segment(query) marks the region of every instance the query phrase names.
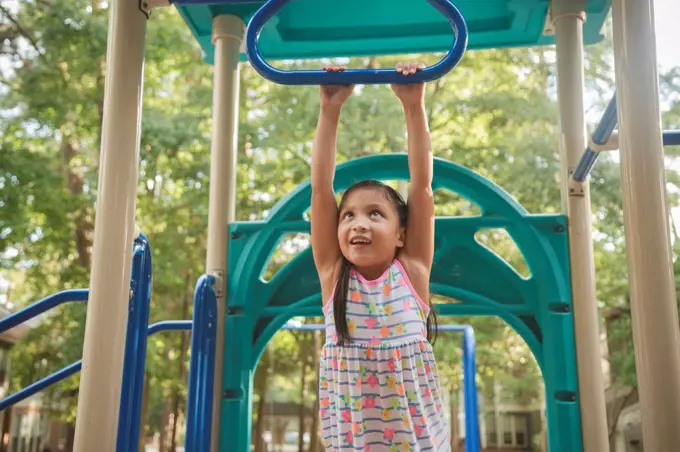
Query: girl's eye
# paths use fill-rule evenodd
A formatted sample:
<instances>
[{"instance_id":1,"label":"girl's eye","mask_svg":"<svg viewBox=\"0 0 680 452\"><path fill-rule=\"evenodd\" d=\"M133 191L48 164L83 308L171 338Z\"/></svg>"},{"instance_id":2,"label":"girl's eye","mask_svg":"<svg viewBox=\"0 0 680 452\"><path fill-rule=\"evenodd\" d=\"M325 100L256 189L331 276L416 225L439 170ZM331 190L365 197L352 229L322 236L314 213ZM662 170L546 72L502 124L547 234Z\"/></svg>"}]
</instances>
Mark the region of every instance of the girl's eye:
<instances>
[{"instance_id":1,"label":"girl's eye","mask_svg":"<svg viewBox=\"0 0 680 452\"><path fill-rule=\"evenodd\" d=\"M344 212L343 219L347 219L353 217L353 214L350 212L346 212L345 214Z\"/></svg>"},{"instance_id":2,"label":"girl's eye","mask_svg":"<svg viewBox=\"0 0 680 452\"><path fill-rule=\"evenodd\" d=\"M377 210L375 210L370 213L370 215L371 217L376 216L382 216L381 212Z\"/></svg>"}]
</instances>

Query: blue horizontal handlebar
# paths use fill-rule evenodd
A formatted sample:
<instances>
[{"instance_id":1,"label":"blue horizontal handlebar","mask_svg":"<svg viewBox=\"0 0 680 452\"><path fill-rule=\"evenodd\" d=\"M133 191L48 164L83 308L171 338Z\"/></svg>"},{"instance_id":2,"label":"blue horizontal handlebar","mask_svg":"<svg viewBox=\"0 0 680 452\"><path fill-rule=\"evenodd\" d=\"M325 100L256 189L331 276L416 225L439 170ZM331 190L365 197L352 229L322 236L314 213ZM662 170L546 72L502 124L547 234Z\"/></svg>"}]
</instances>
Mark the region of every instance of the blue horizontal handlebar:
<instances>
[{"instance_id":1,"label":"blue horizontal handlebar","mask_svg":"<svg viewBox=\"0 0 680 452\"><path fill-rule=\"evenodd\" d=\"M259 34L266 22L286 5L290 0L268 0L254 15L251 19L246 30L245 43L246 54L253 67L263 78L279 84L288 85L320 85L337 84L341 85L362 84L386 84L428 82L442 77L455 67L462 58L467 46L468 32L464 18L458 9L448 0L426 0L434 7L444 15L452 26L454 41L452 47L444 58L435 65L425 68L411 75L406 76L393 69L348 69L341 72L329 72L322 70L306 70L284 71L274 68L265 61L259 50L258 43Z\"/></svg>"}]
</instances>

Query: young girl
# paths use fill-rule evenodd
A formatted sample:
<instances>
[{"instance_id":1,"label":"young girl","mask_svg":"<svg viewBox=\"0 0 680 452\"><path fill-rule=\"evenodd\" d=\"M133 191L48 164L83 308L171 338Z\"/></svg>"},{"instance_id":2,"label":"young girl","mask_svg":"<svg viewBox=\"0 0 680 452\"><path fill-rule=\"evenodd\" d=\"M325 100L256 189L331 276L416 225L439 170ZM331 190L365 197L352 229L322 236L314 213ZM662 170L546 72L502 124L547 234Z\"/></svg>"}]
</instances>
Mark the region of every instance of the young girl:
<instances>
[{"instance_id":1,"label":"young girl","mask_svg":"<svg viewBox=\"0 0 680 452\"><path fill-rule=\"evenodd\" d=\"M435 329L429 328L435 315L429 304L429 280L433 257L434 239L434 205L431 185L433 168L430 138L424 104L424 85L419 83L393 85L392 89L403 105L408 133L408 161L411 178L407 205L397 191L380 182L369 180L356 183L345 191L338 207L333 189L336 155L336 135L342 106L352 93L353 86L322 86L320 112L312 156L312 250L322 289L326 329L326 343L322 352L319 396L323 438L327 451L402 452L450 451L448 428L444 415L437 369L430 342ZM421 69L422 64L399 64L396 69L406 77ZM325 70L344 70L341 66Z\"/></svg>"}]
</instances>

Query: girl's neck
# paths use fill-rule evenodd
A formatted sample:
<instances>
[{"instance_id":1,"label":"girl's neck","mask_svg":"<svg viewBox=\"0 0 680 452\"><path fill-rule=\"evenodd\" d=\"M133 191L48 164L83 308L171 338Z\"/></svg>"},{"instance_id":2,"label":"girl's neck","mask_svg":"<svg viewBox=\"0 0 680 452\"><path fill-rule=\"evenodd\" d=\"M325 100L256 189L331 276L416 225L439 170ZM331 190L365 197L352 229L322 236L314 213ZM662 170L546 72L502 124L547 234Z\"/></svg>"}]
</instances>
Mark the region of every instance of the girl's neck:
<instances>
[{"instance_id":1,"label":"girl's neck","mask_svg":"<svg viewBox=\"0 0 680 452\"><path fill-rule=\"evenodd\" d=\"M360 267L355 265L354 268L363 278L369 281L373 281L381 277L390 266L394 260L394 257L388 261L378 264L371 266L364 267Z\"/></svg>"}]
</instances>

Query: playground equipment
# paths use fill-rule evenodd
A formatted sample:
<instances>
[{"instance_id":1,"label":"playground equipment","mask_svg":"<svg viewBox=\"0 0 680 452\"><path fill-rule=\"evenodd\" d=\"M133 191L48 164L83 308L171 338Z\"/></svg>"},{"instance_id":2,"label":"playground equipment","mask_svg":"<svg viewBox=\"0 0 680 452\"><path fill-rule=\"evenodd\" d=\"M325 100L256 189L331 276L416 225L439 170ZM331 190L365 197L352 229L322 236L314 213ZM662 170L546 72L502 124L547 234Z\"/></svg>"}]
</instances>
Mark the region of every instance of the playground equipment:
<instances>
[{"instance_id":1,"label":"playground equipment","mask_svg":"<svg viewBox=\"0 0 680 452\"><path fill-rule=\"evenodd\" d=\"M450 190L478 206L481 212L479 217L436 218L435 223L435 252L431 283L432 292L462 301L457 304L438 305L440 315L498 315L521 335L530 347L543 371L548 397L546 401L550 444L559 444L562 451L580 451L580 433L571 298L570 294L566 218L562 215L531 215L498 186L462 166L435 158L433 188ZM299 254L266 282L260 278L274 249L284 234L309 232L309 223L303 216L310 206L311 186L307 181L276 204L266 220L261 222L235 222L230 226L228 304L225 329L225 344L239 344L224 349L222 416L219 450L246 451L251 443L251 418L242 413L252 405L252 377L260 357L270 339L293 316L322 316L320 289L310 248ZM382 180L408 180L407 154L388 154L360 158L337 166L334 184L337 192L367 177ZM475 240L475 234L483 229L504 228L516 242L532 274L525 279L498 256ZM475 399L465 403L477 405ZM466 448L474 445L466 440Z\"/></svg>"},{"instance_id":2,"label":"playground equipment","mask_svg":"<svg viewBox=\"0 0 680 452\"><path fill-rule=\"evenodd\" d=\"M441 315L480 314L501 316L523 336L539 362L545 378L549 449L558 452L600 452L609 450L599 344L593 258L587 163L571 178L582 156L587 160L583 92L583 45L599 40L599 31L611 5L608 0L462 1L456 3L468 25L456 16L458 9L441 0L420 1L412 0L295 0L271 18L286 0L175 0L179 10L203 49L206 61L215 64L213 132L206 275L199 282L202 303L195 307L191 354L208 353L191 361L188 451L245 452L249 448L252 374L260 354L272 334L294 315L319 315L318 285L308 252L302 253L266 284L258 279L268 257L283 232L309 230L303 214L308 205L309 185L304 185L279 203L266 222L234 224L237 119L239 62L248 58L263 76L281 83L384 83L395 80L389 71L349 71L345 74L324 75L314 71L286 73L272 69L264 59L299 58L448 51L448 56L418 77L436 78L460 59L461 41L470 49L556 43L562 167L562 191L567 215L530 215L498 186L456 164L437 160L435 172L436 184L456 191L479 205L483 215L475 218L437 218L437 252L431 290L463 300L463 304L441 305ZM660 125L652 0L613 0L618 113L626 232L639 387L645 447L656 452L674 450L680 442L680 367L678 322L664 187L663 136ZM93 259L75 443L76 452L130 450L124 433L118 434L110 427L130 415L134 402L121 387L121 379L133 365L126 359L128 342L141 347L142 340L126 341L123 332L133 322L141 333L143 321L128 322L130 245L135 238L134 219L145 28L152 8L169 4L167 0L113 0L112 4ZM519 245L533 275L524 279L472 238L477 229L504 227ZM406 159L401 155L367 157L338 167L338 190L354 177L405 179ZM482 268L507 286L490 287L474 271ZM614 126L607 122L589 150L605 142ZM677 131L664 134L668 143L677 143ZM247 22L246 53L240 51ZM133 435L135 426L118 428Z\"/></svg>"}]
</instances>

